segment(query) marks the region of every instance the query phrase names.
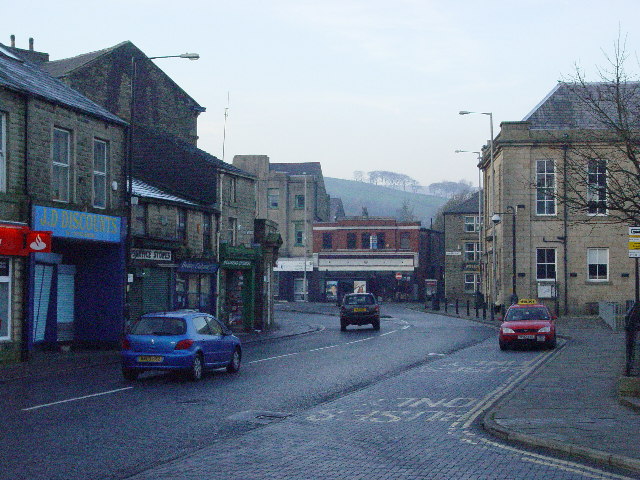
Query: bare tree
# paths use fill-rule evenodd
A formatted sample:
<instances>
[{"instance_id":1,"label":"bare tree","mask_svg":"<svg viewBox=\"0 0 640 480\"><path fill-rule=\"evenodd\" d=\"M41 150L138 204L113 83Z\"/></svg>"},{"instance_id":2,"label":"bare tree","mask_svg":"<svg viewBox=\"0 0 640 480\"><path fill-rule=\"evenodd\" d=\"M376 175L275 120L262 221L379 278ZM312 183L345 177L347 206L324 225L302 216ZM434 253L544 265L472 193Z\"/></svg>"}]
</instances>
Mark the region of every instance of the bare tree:
<instances>
[{"instance_id":1,"label":"bare tree","mask_svg":"<svg viewBox=\"0 0 640 480\"><path fill-rule=\"evenodd\" d=\"M353 173L353 177L355 181L363 182L364 180L364 172L362 171L354 171Z\"/></svg>"},{"instance_id":2,"label":"bare tree","mask_svg":"<svg viewBox=\"0 0 640 480\"><path fill-rule=\"evenodd\" d=\"M581 128L572 131L570 135L555 138L564 152L564 187L554 194L574 213L582 213L577 218L589 219L597 215L606 215L609 222L640 225L640 81L636 78L630 78L624 69L629 57L624 40L619 39L615 42L612 56L605 54L606 64L604 68L598 68L599 82L588 82L583 71L577 65L575 74L565 84L583 115Z\"/></svg>"},{"instance_id":3,"label":"bare tree","mask_svg":"<svg viewBox=\"0 0 640 480\"><path fill-rule=\"evenodd\" d=\"M402 207L397 210L397 219L400 221L408 222L417 220L414 215L414 210L409 200L405 199L402 203Z\"/></svg>"}]
</instances>

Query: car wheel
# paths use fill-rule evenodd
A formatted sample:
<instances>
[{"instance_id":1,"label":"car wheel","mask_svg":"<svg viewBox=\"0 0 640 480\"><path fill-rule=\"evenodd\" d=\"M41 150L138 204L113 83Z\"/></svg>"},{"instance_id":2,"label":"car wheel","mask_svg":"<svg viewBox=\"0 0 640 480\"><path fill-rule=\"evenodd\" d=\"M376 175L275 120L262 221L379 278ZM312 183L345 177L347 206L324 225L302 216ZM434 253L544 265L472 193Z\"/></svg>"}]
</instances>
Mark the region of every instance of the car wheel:
<instances>
[{"instance_id":1,"label":"car wheel","mask_svg":"<svg viewBox=\"0 0 640 480\"><path fill-rule=\"evenodd\" d=\"M139 374L139 371L130 368L122 367L122 374L125 379L129 381L134 381L138 378Z\"/></svg>"},{"instance_id":2,"label":"car wheel","mask_svg":"<svg viewBox=\"0 0 640 480\"><path fill-rule=\"evenodd\" d=\"M347 327L347 324L345 320L343 319L340 320L341 331L346 331Z\"/></svg>"},{"instance_id":3,"label":"car wheel","mask_svg":"<svg viewBox=\"0 0 640 480\"><path fill-rule=\"evenodd\" d=\"M499 341L499 344L500 350L504 350L503 351L508 349L508 345L505 342Z\"/></svg>"},{"instance_id":4,"label":"car wheel","mask_svg":"<svg viewBox=\"0 0 640 480\"><path fill-rule=\"evenodd\" d=\"M373 329L376 330L380 330L380 319L377 319L372 322Z\"/></svg>"},{"instance_id":5,"label":"car wheel","mask_svg":"<svg viewBox=\"0 0 640 480\"><path fill-rule=\"evenodd\" d=\"M239 348L236 348L228 365L226 369L228 373L233 373L237 372L240 368L241 364L241 353Z\"/></svg>"},{"instance_id":6,"label":"car wheel","mask_svg":"<svg viewBox=\"0 0 640 480\"><path fill-rule=\"evenodd\" d=\"M202 378L203 370L204 366L202 356L200 353L195 355L193 363L189 372L189 376L192 381L197 381Z\"/></svg>"}]
</instances>

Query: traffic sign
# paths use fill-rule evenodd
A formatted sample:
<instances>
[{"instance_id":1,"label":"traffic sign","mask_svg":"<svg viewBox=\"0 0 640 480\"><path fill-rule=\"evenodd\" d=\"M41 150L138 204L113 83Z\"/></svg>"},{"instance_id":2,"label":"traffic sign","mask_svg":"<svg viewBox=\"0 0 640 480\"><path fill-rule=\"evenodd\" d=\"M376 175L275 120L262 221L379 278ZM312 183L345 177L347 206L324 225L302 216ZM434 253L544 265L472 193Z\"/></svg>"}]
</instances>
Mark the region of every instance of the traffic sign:
<instances>
[{"instance_id":1,"label":"traffic sign","mask_svg":"<svg viewBox=\"0 0 640 480\"><path fill-rule=\"evenodd\" d=\"M402 273L399 272L395 274L395 279L398 280L402 279L403 276Z\"/></svg>"},{"instance_id":2,"label":"traffic sign","mask_svg":"<svg viewBox=\"0 0 640 480\"><path fill-rule=\"evenodd\" d=\"M628 241L629 257L632 258L640 258L640 227L629 227L629 237Z\"/></svg>"}]
</instances>

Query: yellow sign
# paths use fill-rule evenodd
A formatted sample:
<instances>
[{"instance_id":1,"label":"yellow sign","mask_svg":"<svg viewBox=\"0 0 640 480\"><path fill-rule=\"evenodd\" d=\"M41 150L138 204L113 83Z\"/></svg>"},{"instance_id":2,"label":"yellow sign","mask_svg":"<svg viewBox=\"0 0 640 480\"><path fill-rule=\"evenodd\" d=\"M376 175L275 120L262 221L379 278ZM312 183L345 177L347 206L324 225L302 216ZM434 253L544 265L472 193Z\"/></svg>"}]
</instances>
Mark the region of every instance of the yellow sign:
<instances>
[{"instance_id":1,"label":"yellow sign","mask_svg":"<svg viewBox=\"0 0 640 480\"><path fill-rule=\"evenodd\" d=\"M537 304L538 302L534 299L522 299L518 301L519 306L520 305L528 305Z\"/></svg>"},{"instance_id":2,"label":"yellow sign","mask_svg":"<svg viewBox=\"0 0 640 480\"><path fill-rule=\"evenodd\" d=\"M630 241L628 242L629 248L629 250L640 250L640 239L637 240L639 241Z\"/></svg>"}]
</instances>

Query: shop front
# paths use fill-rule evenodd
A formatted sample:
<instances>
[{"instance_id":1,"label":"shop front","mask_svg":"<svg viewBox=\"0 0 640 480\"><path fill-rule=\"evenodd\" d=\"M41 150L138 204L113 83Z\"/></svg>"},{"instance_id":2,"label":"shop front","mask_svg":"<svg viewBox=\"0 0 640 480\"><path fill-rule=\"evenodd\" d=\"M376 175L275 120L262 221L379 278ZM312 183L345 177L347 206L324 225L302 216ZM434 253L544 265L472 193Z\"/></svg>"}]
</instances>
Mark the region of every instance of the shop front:
<instances>
[{"instance_id":1,"label":"shop front","mask_svg":"<svg viewBox=\"0 0 640 480\"><path fill-rule=\"evenodd\" d=\"M174 253L170 250L141 248L132 248L130 253L132 280L128 286L129 318L131 322L146 313L173 310L173 281L175 266L173 262Z\"/></svg>"},{"instance_id":2,"label":"shop front","mask_svg":"<svg viewBox=\"0 0 640 480\"><path fill-rule=\"evenodd\" d=\"M217 298L216 291L216 274L219 267L219 263L206 259L191 259L181 261L178 265L176 272L176 308L182 309L186 308L191 309L195 309L215 315L216 311Z\"/></svg>"},{"instance_id":3,"label":"shop front","mask_svg":"<svg viewBox=\"0 0 640 480\"><path fill-rule=\"evenodd\" d=\"M252 331L255 327L256 274L258 263L261 259L261 247L230 246L223 243L220 248L219 292L218 303L218 317L235 331Z\"/></svg>"},{"instance_id":4,"label":"shop front","mask_svg":"<svg viewBox=\"0 0 640 480\"><path fill-rule=\"evenodd\" d=\"M34 230L47 230L52 232L52 244L50 252L37 252L30 259L28 296L29 312L29 348L58 348L65 345L90 346L112 346L118 343L123 328L125 255L125 235L122 217L110 216L37 205L32 209L32 224Z\"/></svg>"},{"instance_id":5,"label":"shop front","mask_svg":"<svg viewBox=\"0 0 640 480\"><path fill-rule=\"evenodd\" d=\"M279 299L289 301L305 301L306 294L310 292L310 279L314 269L313 260L310 258L305 259L302 257L284 257L277 260L274 270L277 276L277 290L275 290Z\"/></svg>"}]
</instances>

